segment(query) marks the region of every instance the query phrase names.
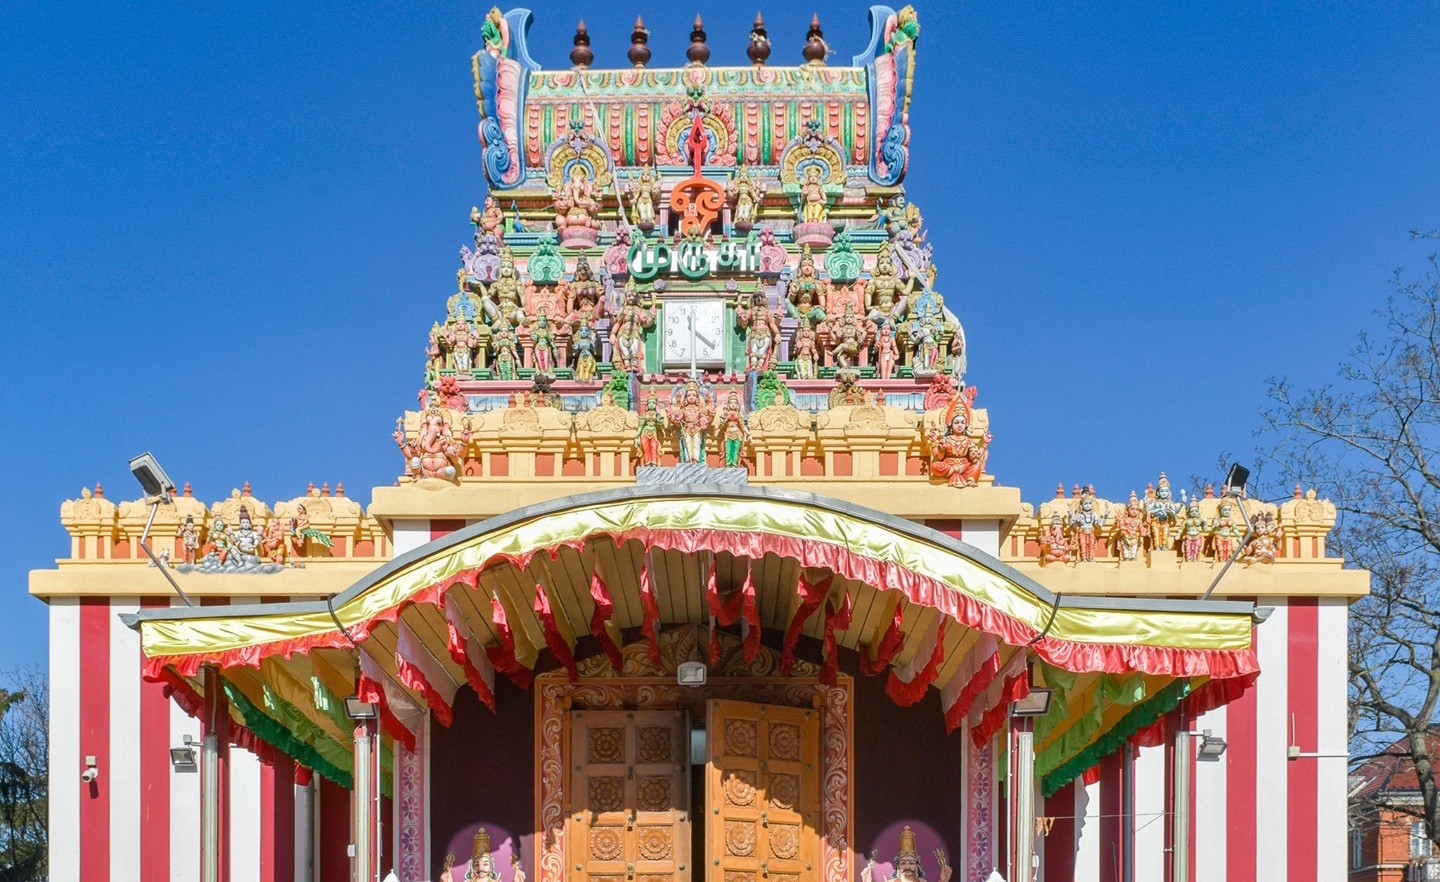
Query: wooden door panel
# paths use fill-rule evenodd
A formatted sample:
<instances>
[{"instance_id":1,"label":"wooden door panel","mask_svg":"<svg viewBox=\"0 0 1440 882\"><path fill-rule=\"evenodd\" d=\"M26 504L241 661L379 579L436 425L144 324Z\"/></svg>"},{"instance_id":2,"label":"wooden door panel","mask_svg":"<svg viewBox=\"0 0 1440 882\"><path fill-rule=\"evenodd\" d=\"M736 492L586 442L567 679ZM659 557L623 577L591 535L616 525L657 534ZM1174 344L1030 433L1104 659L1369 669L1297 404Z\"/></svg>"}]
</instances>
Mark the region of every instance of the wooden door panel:
<instances>
[{"instance_id":1,"label":"wooden door panel","mask_svg":"<svg viewBox=\"0 0 1440 882\"><path fill-rule=\"evenodd\" d=\"M573 882L687 882L689 867L688 719L684 711L619 711L575 711L569 718L570 746L569 784L567 788L567 878Z\"/></svg>"},{"instance_id":2,"label":"wooden door panel","mask_svg":"<svg viewBox=\"0 0 1440 882\"><path fill-rule=\"evenodd\" d=\"M820 782L818 714L813 710L730 701L710 701L708 708L707 826L708 882L812 882L819 878L818 832Z\"/></svg>"}]
</instances>

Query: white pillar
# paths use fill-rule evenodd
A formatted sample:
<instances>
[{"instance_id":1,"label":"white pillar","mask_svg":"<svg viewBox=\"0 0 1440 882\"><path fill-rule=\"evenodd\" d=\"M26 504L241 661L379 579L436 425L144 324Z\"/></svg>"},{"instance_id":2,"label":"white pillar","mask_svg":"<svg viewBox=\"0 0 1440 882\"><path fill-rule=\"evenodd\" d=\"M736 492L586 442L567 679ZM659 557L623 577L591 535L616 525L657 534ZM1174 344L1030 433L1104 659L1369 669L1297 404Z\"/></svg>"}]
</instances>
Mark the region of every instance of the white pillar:
<instances>
[{"instance_id":1,"label":"white pillar","mask_svg":"<svg viewBox=\"0 0 1440 882\"><path fill-rule=\"evenodd\" d=\"M314 828L314 781L312 776L311 782L304 785L294 784L294 882L311 882L315 877L313 862Z\"/></svg>"},{"instance_id":2,"label":"white pillar","mask_svg":"<svg viewBox=\"0 0 1440 882\"><path fill-rule=\"evenodd\" d=\"M353 795L352 804L353 825L352 864L356 882L370 882L374 877L373 848L374 820L371 816L373 808L371 798L372 787L376 782L372 781L371 757L372 745L367 721L359 721L354 731Z\"/></svg>"},{"instance_id":3,"label":"white pillar","mask_svg":"<svg viewBox=\"0 0 1440 882\"><path fill-rule=\"evenodd\" d=\"M1176 735L1172 777L1173 783L1171 813L1173 825L1172 840L1172 882L1190 882L1190 844L1189 840L1192 738L1190 731L1180 731Z\"/></svg>"},{"instance_id":4,"label":"white pillar","mask_svg":"<svg viewBox=\"0 0 1440 882\"><path fill-rule=\"evenodd\" d=\"M1015 746L1011 771L1014 826L1013 830L1014 852L1014 862L1011 873L1011 882L1030 882L1034 877L1035 829L1034 774L1034 742L1029 718L1022 718L1015 734Z\"/></svg>"}]
</instances>

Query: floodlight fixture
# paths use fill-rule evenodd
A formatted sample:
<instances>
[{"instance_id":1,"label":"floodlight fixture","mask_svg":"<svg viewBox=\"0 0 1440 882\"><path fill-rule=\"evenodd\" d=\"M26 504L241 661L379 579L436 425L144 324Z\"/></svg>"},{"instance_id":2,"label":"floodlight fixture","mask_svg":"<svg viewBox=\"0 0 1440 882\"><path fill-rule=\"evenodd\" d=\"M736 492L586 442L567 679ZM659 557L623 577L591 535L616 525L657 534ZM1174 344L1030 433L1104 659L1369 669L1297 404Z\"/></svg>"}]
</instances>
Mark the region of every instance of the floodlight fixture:
<instances>
[{"instance_id":1,"label":"floodlight fixture","mask_svg":"<svg viewBox=\"0 0 1440 882\"><path fill-rule=\"evenodd\" d=\"M378 718L378 708L376 704L364 701L355 695L344 698L345 711L348 717L353 720L372 720Z\"/></svg>"},{"instance_id":2,"label":"floodlight fixture","mask_svg":"<svg viewBox=\"0 0 1440 882\"><path fill-rule=\"evenodd\" d=\"M676 679L679 685L693 687L699 687L706 684L708 673L706 665L699 661L688 661L680 663L677 667Z\"/></svg>"},{"instance_id":3,"label":"floodlight fixture","mask_svg":"<svg viewBox=\"0 0 1440 882\"><path fill-rule=\"evenodd\" d=\"M1207 761L1217 761L1225 752L1228 746L1227 741L1222 737L1213 735L1210 729L1201 731L1201 740L1197 747L1196 754L1198 760Z\"/></svg>"},{"instance_id":4,"label":"floodlight fixture","mask_svg":"<svg viewBox=\"0 0 1440 882\"><path fill-rule=\"evenodd\" d=\"M1030 685L1028 695L1012 703L1011 712L1012 716L1021 717L1036 717L1043 716L1049 712L1053 696L1053 689L1038 683L1035 670L1033 666L1029 670L1028 676Z\"/></svg>"},{"instance_id":5,"label":"floodlight fixture","mask_svg":"<svg viewBox=\"0 0 1440 882\"><path fill-rule=\"evenodd\" d=\"M183 738L182 746L169 748L170 757L172 768L178 771L193 771L197 766L197 757L194 738L187 733Z\"/></svg>"},{"instance_id":6,"label":"floodlight fixture","mask_svg":"<svg viewBox=\"0 0 1440 882\"><path fill-rule=\"evenodd\" d=\"M129 462L130 469L141 485L146 497L159 497L160 501L169 502L175 486L153 455L147 451L132 458Z\"/></svg>"},{"instance_id":7,"label":"floodlight fixture","mask_svg":"<svg viewBox=\"0 0 1440 882\"><path fill-rule=\"evenodd\" d=\"M1250 472L1248 468L1236 463L1231 465L1224 482L1223 489L1223 495L1244 498L1246 494L1246 489Z\"/></svg>"},{"instance_id":8,"label":"floodlight fixture","mask_svg":"<svg viewBox=\"0 0 1440 882\"><path fill-rule=\"evenodd\" d=\"M170 572L168 562L157 557L147 542L160 503L170 504L175 486L153 455L147 451L131 459L129 463L132 472L140 483L150 505L150 512L138 543L151 562L162 574L187 607L195 605L183 590Z\"/></svg>"}]
</instances>

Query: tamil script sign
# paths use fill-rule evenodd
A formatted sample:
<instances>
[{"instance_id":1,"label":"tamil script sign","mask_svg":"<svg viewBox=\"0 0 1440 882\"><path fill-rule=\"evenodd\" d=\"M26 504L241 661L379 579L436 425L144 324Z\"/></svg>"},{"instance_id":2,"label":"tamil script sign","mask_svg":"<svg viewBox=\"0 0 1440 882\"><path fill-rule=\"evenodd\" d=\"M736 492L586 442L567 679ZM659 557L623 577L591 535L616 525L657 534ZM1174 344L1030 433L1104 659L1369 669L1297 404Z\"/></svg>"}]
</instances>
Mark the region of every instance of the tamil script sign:
<instances>
[{"instance_id":1,"label":"tamil script sign","mask_svg":"<svg viewBox=\"0 0 1440 882\"><path fill-rule=\"evenodd\" d=\"M695 281L717 272L753 273L758 271L760 265L758 244L753 241L736 242L726 241L714 247L698 241L683 241L676 246L661 240L641 239L632 244L628 252L627 264L630 275L640 281L648 281L664 273L681 275Z\"/></svg>"}]
</instances>

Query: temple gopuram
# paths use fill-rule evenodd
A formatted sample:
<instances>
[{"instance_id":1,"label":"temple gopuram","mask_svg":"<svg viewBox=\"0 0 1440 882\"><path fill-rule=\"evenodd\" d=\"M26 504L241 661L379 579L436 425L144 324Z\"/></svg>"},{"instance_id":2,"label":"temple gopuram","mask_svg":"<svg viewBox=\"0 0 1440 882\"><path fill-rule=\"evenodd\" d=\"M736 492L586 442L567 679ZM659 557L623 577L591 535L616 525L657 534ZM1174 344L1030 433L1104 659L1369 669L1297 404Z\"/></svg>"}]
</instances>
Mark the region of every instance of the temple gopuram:
<instances>
[{"instance_id":1,"label":"temple gopuram","mask_svg":"<svg viewBox=\"0 0 1440 882\"><path fill-rule=\"evenodd\" d=\"M820 22L775 44L757 16L742 66L716 66L698 17L681 67L653 66L648 32L637 18L625 68L599 70L582 24L565 70L542 70L525 45L531 12L491 10L479 30L473 67L482 172L452 291L436 291L405 335L417 341L418 410L395 409L396 484L372 489L367 507L337 483L265 495L248 484L203 496L160 480L145 497L116 501L99 486L60 506L70 555L31 576L30 591L50 606L50 879L62 882L149 880L485 882L916 882L1341 879L1346 863L1346 606L1368 590L1368 577L1325 551L1336 508L1302 488L1278 503L1247 498L1243 480L1192 488L1148 473L1108 499L1086 484L1023 493L996 480L1006 432L968 380L965 316L945 290L921 205L906 196L912 127L944 125L909 115L922 27L914 9L872 6L870 43L846 62L826 43Z\"/></svg>"}]
</instances>

